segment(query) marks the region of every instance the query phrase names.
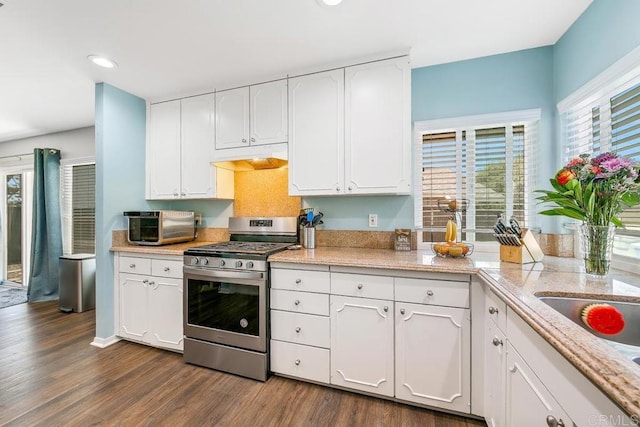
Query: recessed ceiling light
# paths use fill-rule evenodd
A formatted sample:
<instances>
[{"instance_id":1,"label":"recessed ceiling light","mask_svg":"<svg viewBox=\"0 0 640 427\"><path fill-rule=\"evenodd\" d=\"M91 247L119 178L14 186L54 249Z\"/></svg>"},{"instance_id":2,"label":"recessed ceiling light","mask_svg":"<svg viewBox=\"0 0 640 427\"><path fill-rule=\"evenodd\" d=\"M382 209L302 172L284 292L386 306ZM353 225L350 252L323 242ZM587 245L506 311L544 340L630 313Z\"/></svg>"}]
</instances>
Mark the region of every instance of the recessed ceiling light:
<instances>
[{"instance_id":1,"label":"recessed ceiling light","mask_svg":"<svg viewBox=\"0 0 640 427\"><path fill-rule=\"evenodd\" d=\"M90 55L86 58L92 62L97 65L102 67L111 69L117 67L117 64L113 61L103 56L97 55Z\"/></svg>"},{"instance_id":2,"label":"recessed ceiling light","mask_svg":"<svg viewBox=\"0 0 640 427\"><path fill-rule=\"evenodd\" d=\"M343 1L341 0L318 0L319 3L324 6L335 6L341 3Z\"/></svg>"}]
</instances>

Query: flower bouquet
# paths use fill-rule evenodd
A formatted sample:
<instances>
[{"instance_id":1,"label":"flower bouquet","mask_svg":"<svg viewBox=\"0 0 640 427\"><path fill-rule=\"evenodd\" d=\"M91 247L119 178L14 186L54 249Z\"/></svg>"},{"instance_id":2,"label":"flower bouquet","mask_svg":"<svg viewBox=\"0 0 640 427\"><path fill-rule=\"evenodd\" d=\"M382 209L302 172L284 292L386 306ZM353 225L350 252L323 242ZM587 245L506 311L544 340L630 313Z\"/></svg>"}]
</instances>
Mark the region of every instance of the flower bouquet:
<instances>
[{"instance_id":1,"label":"flower bouquet","mask_svg":"<svg viewBox=\"0 0 640 427\"><path fill-rule=\"evenodd\" d=\"M640 165L632 160L607 152L594 157L584 153L568 162L550 181L554 190L536 190L543 195L537 198L542 203L551 203L555 207L539 212L545 215L564 216L582 221L581 231L582 245L587 273L596 276L603 276L608 273L615 228L625 226L617 216L626 209L640 204Z\"/></svg>"}]
</instances>

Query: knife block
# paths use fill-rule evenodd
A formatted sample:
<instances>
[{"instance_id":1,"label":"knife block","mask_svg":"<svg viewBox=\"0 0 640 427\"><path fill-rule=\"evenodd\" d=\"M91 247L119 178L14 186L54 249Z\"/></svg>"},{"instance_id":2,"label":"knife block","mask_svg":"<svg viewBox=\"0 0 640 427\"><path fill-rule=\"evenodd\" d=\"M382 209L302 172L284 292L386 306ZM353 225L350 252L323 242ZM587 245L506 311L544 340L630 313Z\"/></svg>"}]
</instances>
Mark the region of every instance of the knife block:
<instances>
[{"instance_id":1,"label":"knife block","mask_svg":"<svg viewBox=\"0 0 640 427\"><path fill-rule=\"evenodd\" d=\"M522 229L523 233L520 239L522 246L514 246L500 245L500 260L504 262L523 264L538 262L542 260L544 256L542 251L532 233L527 229Z\"/></svg>"}]
</instances>

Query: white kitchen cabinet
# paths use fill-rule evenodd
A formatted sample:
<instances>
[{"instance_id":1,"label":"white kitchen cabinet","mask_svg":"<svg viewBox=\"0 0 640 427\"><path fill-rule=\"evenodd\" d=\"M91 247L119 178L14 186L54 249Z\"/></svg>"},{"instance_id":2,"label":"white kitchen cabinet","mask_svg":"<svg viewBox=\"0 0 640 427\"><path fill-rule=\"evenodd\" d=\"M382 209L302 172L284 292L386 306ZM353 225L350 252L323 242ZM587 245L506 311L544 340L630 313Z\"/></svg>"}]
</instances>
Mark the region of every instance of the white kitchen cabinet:
<instances>
[{"instance_id":1,"label":"white kitchen cabinet","mask_svg":"<svg viewBox=\"0 0 640 427\"><path fill-rule=\"evenodd\" d=\"M331 311L331 384L335 385L391 397L394 396L394 338L393 301L337 296L332 295L330 299Z\"/></svg>"},{"instance_id":2,"label":"white kitchen cabinet","mask_svg":"<svg viewBox=\"0 0 640 427\"><path fill-rule=\"evenodd\" d=\"M349 67L345 68L345 178L346 194L409 194L411 190L411 131L410 126L411 73L408 56Z\"/></svg>"},{"instance_id":3,"label":"white kitchen cabinet","mask_svg":"<svg viewBox=\"0 0 640 427\"><path fill-rule=\"evenodd\" d=\"M557 425L572 426L573 422L536 375L521 357L509 343L506 358L507 365L505 394L506 398L505 426L534 427L549 425ZM553 420L556 420L557 424L553 424Z\"/></svg>"},{"instance_id":4,"label":"white kitchen cabinet","mask_svg":"<svg viewBox=\"0 0 640 427\"><path fill-rule=\"evenodd\" d=\"M410 103L410 68L407 56L293 78L289 82L289 193L293 195L396 194L410 194L411 170Z\"/></svg>"},{"instance_id":5,"label":"white kitchen cabinet","mask_svg":"<svg viewBox=\"0 0 640 427\"><path fill-rule=\"evenodd\" d=\"M216 150L245 147L256 145L286 143L288 138L287 111L287 79L216 92L216 131L215 146Z\"/></svg>"},{"instance_id":6,"label":"white kitchen cabinet","mask_svg":"<svg viewBox=\"0 0 640 427\"><path fill-rule=\"evenodd\" d=\"M505 427L504 417L505 409L504 403L505 399L506 354L506 337L494 321L488 319L485 323L485 333L484 348L485 366L484 373L485 377L484 410L484 416L487 423L488 427Z\"/></svg>"},{"instance_id":7,"label":"white kitchen cabinet","mask_svg":"<svg viewBox=\"0 0 640 427\"><path fill-rule=\"evenodd\" d=\"M470 321L468 309L404 303L396 303L396 387L395 394L397 398L422 404L465 413L470 413L471 374L470 369Z\"/></svg>"},{"instance_id":8,"label":"white kitchen cabinet","mask_svg":"<svg viewBox=\"0 0 640 427\"><path fill-rule=\"evenodd\" d=\"M157 347L181 351L183 347L183 296L182 261L180 257L165 257L161 258L121 256L116 256L115 273L117 284L116 290L118 335L127 339Z\"/></svg>"},{"instance_id":9,"label":"white kitchen cabinet","mask_svg":"<svg viewBox=\"0 0 640 427\"><path fill-rule=\"evenodd\" d=\"M344 194L344 68L289 79L289 195L329 195Z\"/></svg>"},{"instance_id":10,"label":"white kitchen cabinet","mask_svg":"<svg viewBox=\"0 0 640 427\"><path fill-rule=\"evenodd\" d=\"M213 155L214 127L213 119L214 105L213 93L174 101L152 104L149 108L149 135L146 146L147 156L146 166L147 170L147 199L192 199L233 198L233 172L217 168L210 163Z\"/></svg>"}]
</instances>

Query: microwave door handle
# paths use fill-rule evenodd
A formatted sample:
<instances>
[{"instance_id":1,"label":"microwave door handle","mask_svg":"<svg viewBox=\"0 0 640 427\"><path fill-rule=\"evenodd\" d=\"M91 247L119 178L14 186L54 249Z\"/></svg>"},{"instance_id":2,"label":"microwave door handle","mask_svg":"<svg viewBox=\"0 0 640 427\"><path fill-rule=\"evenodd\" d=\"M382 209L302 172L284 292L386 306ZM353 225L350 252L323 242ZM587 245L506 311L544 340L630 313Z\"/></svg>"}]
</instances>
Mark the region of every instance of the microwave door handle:
<instances>
[{"instance_id":1,"label":"microwave door handle","mask_svg":"<svg viewBox=\"0 0 640 427\"><path fill-rule=\"evenodd\" d=\"M250 279L248 280L262 279L265 277L263 272L235 271L221 271L206 269L201 269L185 266L184 265L183 273L194 273L200 276L204 276L208 278L217 279Z\"/></svg>"}]
</instances>

